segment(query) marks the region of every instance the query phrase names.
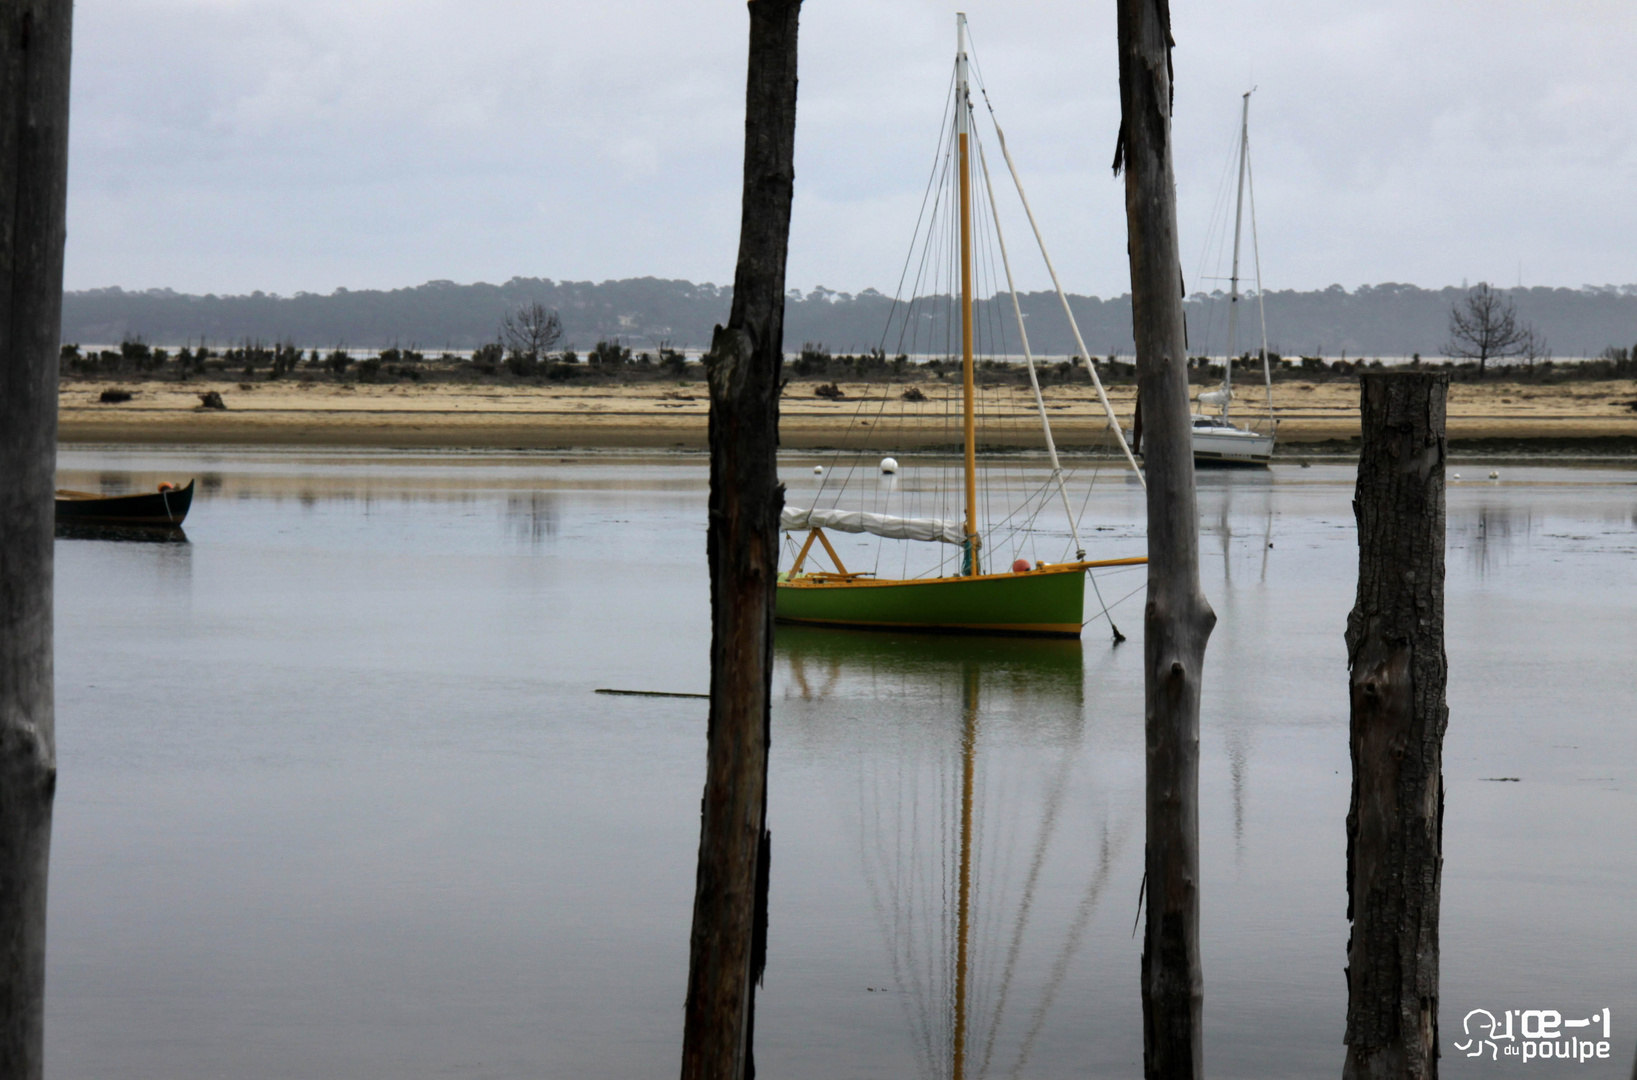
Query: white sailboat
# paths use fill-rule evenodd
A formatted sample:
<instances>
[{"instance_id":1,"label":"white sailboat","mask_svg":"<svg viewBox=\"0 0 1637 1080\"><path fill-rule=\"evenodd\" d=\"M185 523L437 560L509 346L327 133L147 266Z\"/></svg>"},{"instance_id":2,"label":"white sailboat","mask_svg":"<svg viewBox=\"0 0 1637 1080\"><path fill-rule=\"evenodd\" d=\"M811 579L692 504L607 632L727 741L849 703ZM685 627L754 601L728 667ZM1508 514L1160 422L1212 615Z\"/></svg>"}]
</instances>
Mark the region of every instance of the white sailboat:
<instances>
[{"instance_id":1,"label":"white sailboat","mask_svg":"<svg viewBox=\"0 0 1637 1080\"><path fill-rule=\"evenodd\" d=\"M1255 426L1234 423L1230 415L1232 403L1232 369L1237 350L1240 250L1247 181L1250 175L1248 129L1249 91L1243 96L1234 233L1234 245L1230 287L1227 348L1224 358L1222 384L1215 390L1201 392L1196 398L1199 408L1192 416L1192 448L1196 464L1266 466L1272 461L1277 424L1272 401L1266 321L1255 229L1254 186L1251 182L1251 208L1254 260L1262 344L1262 358L1267 410L1266 423Z\"/></svg>"}]
</instances>

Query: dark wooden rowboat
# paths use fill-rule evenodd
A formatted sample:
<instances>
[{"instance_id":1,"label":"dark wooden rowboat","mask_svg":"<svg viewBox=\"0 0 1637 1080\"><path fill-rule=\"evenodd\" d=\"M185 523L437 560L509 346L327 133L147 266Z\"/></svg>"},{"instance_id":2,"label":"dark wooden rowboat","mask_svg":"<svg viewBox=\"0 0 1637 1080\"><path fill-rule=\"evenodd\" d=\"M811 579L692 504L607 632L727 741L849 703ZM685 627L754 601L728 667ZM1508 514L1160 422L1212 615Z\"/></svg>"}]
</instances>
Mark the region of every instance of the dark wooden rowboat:
<instances>
[{"instance_id":1,"label":"dark wooden rowboat","mask_svg":"<svg viewBox=\"0 0 1637 1080\"><path fill-rule=\"evenodd\" d=\"M103 525L169 527L180 526L189 511L195 482L191 480L181 488L165 486L156 492L114 496L104 496L90 493L59 489L55 494L55 520L58 525Z\"/></svg>"}]
</instances>

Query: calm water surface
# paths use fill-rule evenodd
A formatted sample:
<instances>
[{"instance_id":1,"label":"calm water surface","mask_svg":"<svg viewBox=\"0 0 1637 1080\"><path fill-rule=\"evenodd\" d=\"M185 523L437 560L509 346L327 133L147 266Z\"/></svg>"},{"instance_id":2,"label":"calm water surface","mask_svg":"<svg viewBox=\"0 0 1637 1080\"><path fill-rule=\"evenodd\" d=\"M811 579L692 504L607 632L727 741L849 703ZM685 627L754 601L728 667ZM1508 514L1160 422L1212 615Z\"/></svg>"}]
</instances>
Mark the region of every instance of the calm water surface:
<instances>
[{"instance_id":1,"label":"calm water surface","mask_svg":"<svg viewBox=\"0 0 1637 1080\"><path fill-rule=\"evenodd\" d=\"M596 687L705 691L708 642L702 459L84 450L61 453L61 484L103 490L198 476L186 544L58 540L57 660L60 768L51 882L48 1071L73 1078L663 1077L676 1072L705 744L703 701L595 696ZM971 816L968 1076L1140 1076L1137 901L1142 865L1141 570L1098 580L1128 643L1093 621L1080 644L924 639L793 629L778 636L770 822L774 840L770 958L757 1016L757 1063L770 1078L941 1077L950 1069L962 811ZM1569 1018L1611 1009L1614 1061L1527 1065L1535 1076L1626 1076L1637 1030L1637 741L1629 706L1637 632L1637 470L1503 466L1500 482L1466 480L1449 488L1448 621L1450 668L1441 1018L1446 1076L1489 1076L1526 1066L1468 1060L1452 1046L1470 1009L1557 1009ZM1202 477L1203 572L1219 620L1207 657L1201 806L1208 1072L1226 1078L1337 1075L1345 1004L1346 671L1342 632L1357 573L1349 467ZM1094 556L1141 553L1141 491L1105 467L1086 503ZM810 459L790 460L791 502L814 493ZM1038 488L1041 470L1015 463L996 487ZM941 467L912 461L896 483L915 491ZM843 557L909 559L847 537ZM1059 558L1060 534L1025 556Z\"/></svg>"}]
</instances>

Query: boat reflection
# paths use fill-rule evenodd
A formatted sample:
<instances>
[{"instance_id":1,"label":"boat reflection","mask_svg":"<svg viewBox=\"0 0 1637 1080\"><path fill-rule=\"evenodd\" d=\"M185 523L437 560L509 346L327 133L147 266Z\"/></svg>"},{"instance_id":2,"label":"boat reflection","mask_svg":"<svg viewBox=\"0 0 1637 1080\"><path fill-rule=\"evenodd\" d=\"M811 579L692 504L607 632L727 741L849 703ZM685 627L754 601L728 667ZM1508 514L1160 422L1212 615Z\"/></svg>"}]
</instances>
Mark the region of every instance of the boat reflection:
<instances>
[{"instance_id":1,"label":"boat reflection","mask_svg":"<svg viewBox=\"0 0 1637 1080\"><path fill-rule=\"evenodd\" d=\"M1097 779L1097 762L1086 746L1084 655L1079 640L951 637L780 626L774 642L783 711L806 749L838 765L837 793L857 838L859 862L920 1075L937 1079L1022 1075L1062 991L1131 827Z\"/></svg>"},{"instance_id":2,"label":"boat reflection","mask_svg":"<svg viewBox=\"0 0 1637 1080\"><path fill-rule=\"evenodd\" d=\"M791 683L791 691L810 701L839 691L846 679L858 685L900 680L899 692L910 693L932 687L960 685L957 677L974 668L988 683L1004 685L1006 693L1029 693L1058 698L1077 713L1083 701L1084 661L1080 639L993 637L814 627L791 624L779 626L775 638L776 659Z\"/></svg>"},{"instance_id":3,"label":"boat reflection","mask_svg":"<svg viewBox=\"0 0 1637 1080\"><path fill-rule=\"evenodd\" d=\"M58 539L89 540L143 543L180 544L191 543L182 526L132 526L58 523L55 527L54 535Z\"/></svg>"},{"instance_id":4,"label":"boat reflection","mask_svg":"<svg viewBox=\"0 0 1637 1080\"><path fill-rule=\"evenodd\" d=\"M508 533L519 541L537 547L557 535L561 513L560 498L555 491L536 491L523 494L507 495L504 519Z\"/></svg>"},{"instance_id":5,"label":"boat reflection","mask_svg":"<svg viewBox=\"0 0 1637 1080\"><path fill-rule=\"evenodd\" d=\"M1479 578L1488 578L1491 573L1502 571L1517 553L1517 549L1528 544L1539 530L1541 524L1530 509L1516 507L1498 499L1485 498L1470 506L1447 514L1448 545L1452 549L1465 547L1470 567Z\"/></svg>"}]
</instances>

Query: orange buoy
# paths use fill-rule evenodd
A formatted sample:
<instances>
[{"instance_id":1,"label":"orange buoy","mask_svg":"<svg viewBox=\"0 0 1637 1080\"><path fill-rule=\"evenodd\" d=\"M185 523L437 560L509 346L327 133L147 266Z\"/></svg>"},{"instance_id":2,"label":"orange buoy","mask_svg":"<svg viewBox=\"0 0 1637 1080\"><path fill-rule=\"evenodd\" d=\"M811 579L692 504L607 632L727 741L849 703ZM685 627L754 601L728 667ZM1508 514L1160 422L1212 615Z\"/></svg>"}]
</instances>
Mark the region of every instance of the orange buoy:
<instances>
[{"instance_id":1,"label":"orange buoy","mask_svg":"<svg viewBox=\"0 0 1637 1080\"><path fill-rule=\"evenodd\" d=\"M163 492L174 490L174 485L168 482L161 482L158 486L158 491Z\"/></svg>"},{"instance_id":2,"label":"orange buoy","mask_svg":"<svg viewBox=\"0 0 1637 1080\"><path fill-rule=\"evenodd\" d=\"M1013 573L1020 573L1029 571L1030 567L1028 560L1020 558L1015 561L1012 566Z\"/></svg>"}]
</instances>

